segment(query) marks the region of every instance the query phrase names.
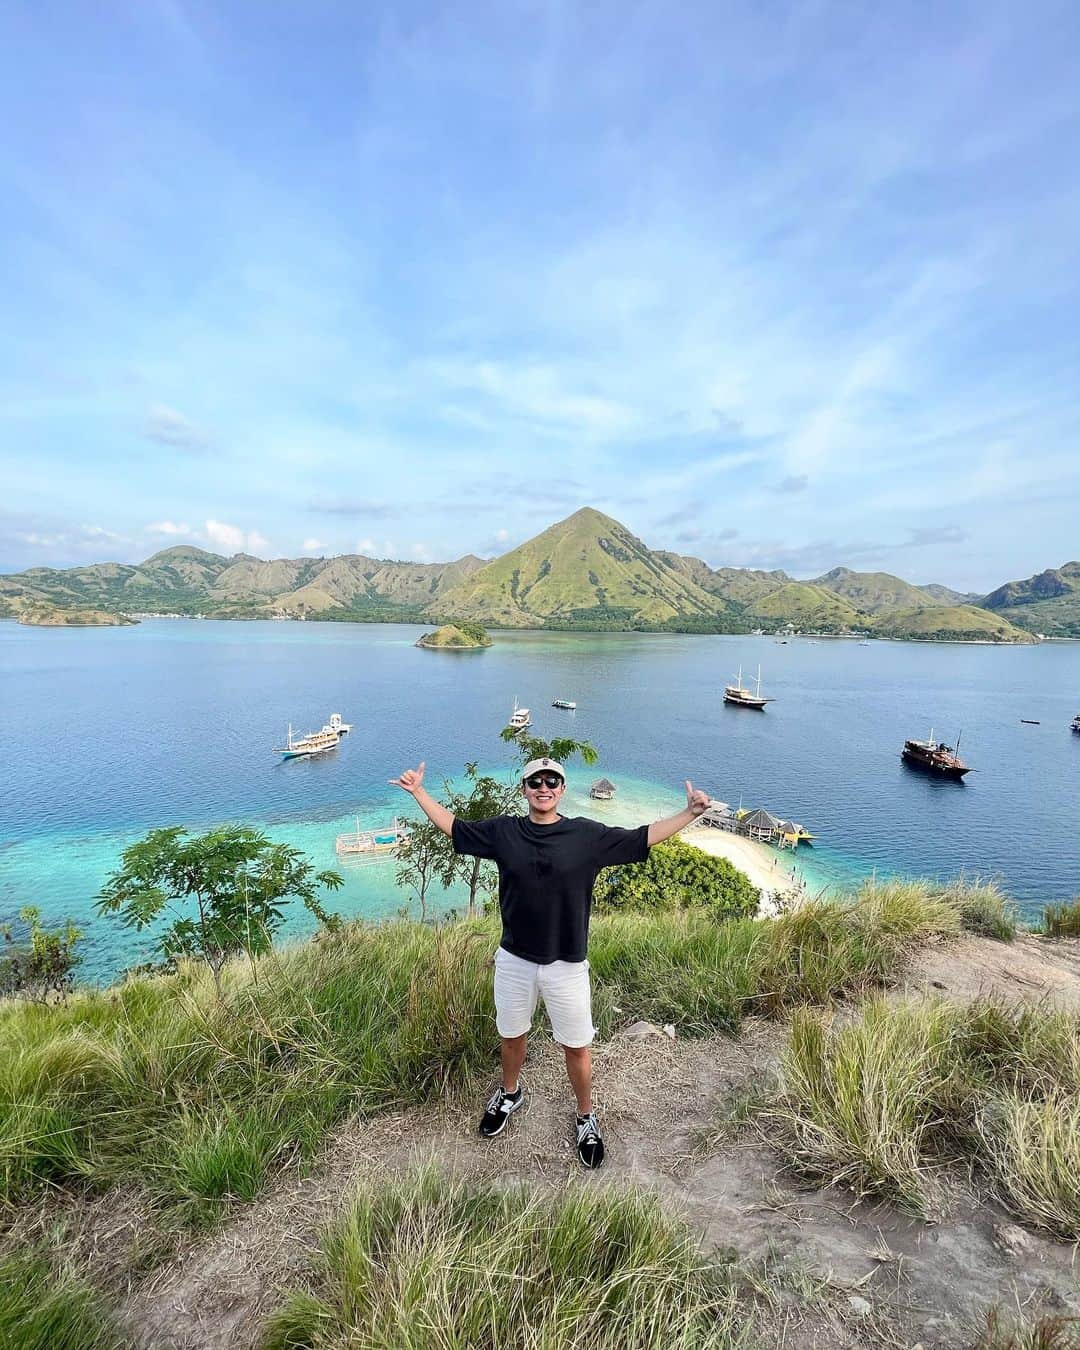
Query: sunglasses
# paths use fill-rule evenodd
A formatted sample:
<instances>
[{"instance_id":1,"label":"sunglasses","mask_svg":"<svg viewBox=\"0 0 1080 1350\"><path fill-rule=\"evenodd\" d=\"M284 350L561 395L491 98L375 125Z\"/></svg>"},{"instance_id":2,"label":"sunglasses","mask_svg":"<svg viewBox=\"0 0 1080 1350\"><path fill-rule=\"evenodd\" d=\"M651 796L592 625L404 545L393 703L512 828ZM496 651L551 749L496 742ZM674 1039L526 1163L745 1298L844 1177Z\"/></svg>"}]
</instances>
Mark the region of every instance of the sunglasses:
<instances>
[{"instance_id":1,"label":"sunglasses","mask_svg":"<svg viewBox=\"0 0 1080 1350\"><path fill-rule=\"evenodd\" d=\"M560 777L554 774L535 774L530 776L524 780L526 787L535 790L543 786L549 789L554 789L562 785L563 781Z\"/></svg>"}]
</instances>

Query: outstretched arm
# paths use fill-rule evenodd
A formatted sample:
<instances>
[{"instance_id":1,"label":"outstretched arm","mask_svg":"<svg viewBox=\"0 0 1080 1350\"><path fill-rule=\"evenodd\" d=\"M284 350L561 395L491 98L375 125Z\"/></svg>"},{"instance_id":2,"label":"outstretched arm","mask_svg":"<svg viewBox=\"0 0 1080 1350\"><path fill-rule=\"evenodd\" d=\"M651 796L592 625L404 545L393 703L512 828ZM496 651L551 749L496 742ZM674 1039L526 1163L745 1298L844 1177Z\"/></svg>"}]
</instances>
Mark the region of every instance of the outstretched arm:
<instances>
[{"instance_id":1,"label":"outstretched arm","mask_svg":"<svg viewBox=\"0 0 1080 1350\"><path fill-rule=\"evenodd\" d=\"M674 815L654 822L648 827L648 843L650 847L672 836L699 816L707 809L709 802L708 795L702 790L694 788L688 779L685 783L688 807Z\"/></svg>"},{"instance_id":2,"label":"outstretched arm","mask_svg":"<svg viewBox=\"0 0 1080 1350\"><path fill-rule=\"evenodd\" d=\"M421 762L416 770L405 770L398 778L389 780L390 785L395 785L412 795L430 821L448 836L451 836L455 817L447 808L433 798L423 786L425 762Z\"/></svg>"}]
</instances>

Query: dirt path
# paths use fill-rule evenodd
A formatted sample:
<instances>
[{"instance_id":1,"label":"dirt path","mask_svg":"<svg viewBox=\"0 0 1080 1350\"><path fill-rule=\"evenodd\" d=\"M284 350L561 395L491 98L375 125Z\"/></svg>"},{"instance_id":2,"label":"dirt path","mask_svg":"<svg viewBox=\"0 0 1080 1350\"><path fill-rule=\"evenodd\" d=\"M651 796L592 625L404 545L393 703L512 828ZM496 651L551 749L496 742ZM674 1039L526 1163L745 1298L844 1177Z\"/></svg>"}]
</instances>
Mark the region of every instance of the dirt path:
<instances>
[{"instance_id":1,"label":"dirt path","mask_svg":"<svg viewBox=\"0 0 1080 1350\"><path fill-rule=\"evenodd\" d=\"M125 1308L146 1350L236 1350L253 1345L260 1320L303 1271L323 1228L357 1179L398 1172L430 1156L461 1175L551 1186L635 1182L653 1188L712 1245L735 1248L747 1267L768 1271L777 1290L769 1311L776 1345L799 1347L886 1346L969 1347L973 1328L991 1303L1080 1316L1080 1267L1074 1250L1021 1229L995 1205L960 1188L948 1220L934 1226L906 1216L890 1206L855 1203L844 1190L802 1190L780 1172L773 1152L752 1136L705 1157L695 1148L697 1132L710 1124L719 1101L770 1073L786 1035L778 1024L750 1021L738 1037L719 1036L703 1041L617 1039L595 1048L597 1095L610 1156L601 1174L584 1173L571 1151L572 1108L559 1051L545 1035L534 1037L524 1077L529 1101L502 1137L488 1142L475 1135L478 1102L446 1103L441 1109L349 1122L332 1137L315 1173L304 1179L289 1174L209 1240L188 1246L134 1289ZM1080 1006L1080 943L1033 947L966 940L926 950L901 985L907 993L929 990L964 999L992 991L1010 999L1051 996Z\"/></svg>"}]
</instances>

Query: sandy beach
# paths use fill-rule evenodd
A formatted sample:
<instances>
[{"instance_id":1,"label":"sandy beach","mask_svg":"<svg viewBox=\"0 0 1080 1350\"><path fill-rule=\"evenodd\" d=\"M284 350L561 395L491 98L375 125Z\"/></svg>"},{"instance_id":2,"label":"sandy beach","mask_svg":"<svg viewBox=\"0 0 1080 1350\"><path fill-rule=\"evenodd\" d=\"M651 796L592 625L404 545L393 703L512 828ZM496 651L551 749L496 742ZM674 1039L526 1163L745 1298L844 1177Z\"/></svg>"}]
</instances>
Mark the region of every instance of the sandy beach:
<instances>
[{"instance_id":1,"label":"sandy beach","mask_svg":"<svg viewBox=\"0 0 1080 1350\"><path fill-rule=\"evenodd\" d=\"M804 891L806 880L793 852L777 850L763 843L721 829L699 826L682 831L679 838L711 855L725 858L746 875L754 886L762 892L762 911L769 912L772 895L777 892Z\"/></svg>"}]
</instances>

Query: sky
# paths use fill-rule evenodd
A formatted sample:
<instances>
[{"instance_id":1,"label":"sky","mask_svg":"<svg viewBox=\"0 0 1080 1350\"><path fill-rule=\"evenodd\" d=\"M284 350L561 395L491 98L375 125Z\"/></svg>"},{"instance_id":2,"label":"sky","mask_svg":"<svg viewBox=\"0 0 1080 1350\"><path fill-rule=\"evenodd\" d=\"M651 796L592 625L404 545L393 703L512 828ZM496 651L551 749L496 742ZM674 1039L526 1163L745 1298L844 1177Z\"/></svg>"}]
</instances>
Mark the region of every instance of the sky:
<instances>
[{"instance_id":1,"label":"sky","mask_svg":"<svg viewBox=\"0 0 1080 1350\"><path fill-rule=\"evenodd\" d=\"M863 5L852 0L597 0L593 3L217 0L9 0L0 20L0 570L138 560L175 543L276 558L353 552L424 561L500 554L586 504L614 516L652 547L809 578L838 564L981 592L1080 555L1080 6L1046 0Z\"/></svg>"}]
</instances>

